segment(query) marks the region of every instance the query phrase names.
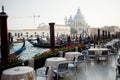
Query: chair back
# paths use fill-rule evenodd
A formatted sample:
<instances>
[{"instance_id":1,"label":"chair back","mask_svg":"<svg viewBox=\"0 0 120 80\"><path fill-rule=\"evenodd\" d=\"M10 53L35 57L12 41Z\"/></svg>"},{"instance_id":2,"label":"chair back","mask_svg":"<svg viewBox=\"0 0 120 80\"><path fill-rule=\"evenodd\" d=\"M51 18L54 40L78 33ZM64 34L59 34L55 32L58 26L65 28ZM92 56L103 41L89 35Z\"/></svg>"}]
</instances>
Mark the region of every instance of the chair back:
<instances>
[{"instance_id":1,"label":"chair back","mask_svg":"<svg viewBox=\"0 0 120 80\"><path fill-rule=\"evenodd\" d=\"M77 59L78 60L84 60L84 55L79 55Z\"/></svg>"},{"instance_id":2,"label":"chair back","mask_svg":"<svg viewBox=\"0 0 120 80\"><path fill-rule=\"evenodd\" d=\"M48 73L49 67L46 67L45 74L46 76Z\"/></svg>"},{"instance_id":3,"label":"chair back","mask_svg":"<svg viewBox=\"0 0 120 80\"><path fill-rule=\"evenodd\" d=\"M85 58L84 60L84 55L79 55L77 59L77 62L80 63L84 62Z\"/></svg>"},{"instance_id":4,"label":"chair back","mask_svg":"<svg viewBox=\"0 0 120 80\"><path fill-rule=\"evenodd\" d=\"M83 50L82 53L84 55L88 55L88 51L87 50Z\"/></svg>"},{"instance_id":5,"label":"chair back","mask_svg":"<svg viewBox=\"0 0 120 80\"><path fill-rule=\"evenodd\" d=\"M113 47L108 45L107 48L109 49L113 49L111 48Z\"/></svg>"},{"instance_id":6,"label":"chair back","mask_svg":"<svg viewBox=\"0 0 120 80\"><path fill-rule=\"evenodd\" d=\"M108 55L108 51L102 51L102 55Z\"/></svg>"},{"instance_id":7,"label":"chair back","mask_svg":"<svg viewBox=\"0 0 120 80\"><path fill-rule=\"evenodd\" d=\"M68 70L68 62L63 62L59 64L58 67L58 72L62 70L63 71Z\"/></svg>"},{"instance_id":8,"label":"chair back","mask_svg":"<svg viewBox=\"0 0 120 80\"><path fill-rule=\"evenodd\" d=\"M90 51L89 50L88 55L95 55L95 51Z\"/></svg>"}]
</instances>

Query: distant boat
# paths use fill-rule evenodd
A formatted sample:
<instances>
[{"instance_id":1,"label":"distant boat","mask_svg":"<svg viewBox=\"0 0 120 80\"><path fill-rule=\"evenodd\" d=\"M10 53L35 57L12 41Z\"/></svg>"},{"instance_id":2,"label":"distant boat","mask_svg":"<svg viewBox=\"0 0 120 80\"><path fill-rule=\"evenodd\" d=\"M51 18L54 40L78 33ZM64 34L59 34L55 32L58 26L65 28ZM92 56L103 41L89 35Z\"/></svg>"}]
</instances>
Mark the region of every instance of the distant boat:
<instances>
[{"instance_id":1,"label":"distant boat","mask_svg":"<svg viewBox=\"0 0 120 80\"><path fill-rule=\"evenodd\" d=\"M40 43L35 42L31 39L28 39L28 43L29 41L33 46L43 48L51 48L51 45L49 43L45 43L41 41L40 42ZM66 45L64 44L55 44L55 46L53 47L57 48L64 47Z\"/></svg>"},{"instance_id":2,"label":"distant boat","mask_svg":"<svg viewBox=\"0 0 120 80\"><path fill-rule=\"evenodd\" d=\"M15 43L20 43L24 42L23 38L14 38L13 41Z\"/></svg>"}]
</instances>

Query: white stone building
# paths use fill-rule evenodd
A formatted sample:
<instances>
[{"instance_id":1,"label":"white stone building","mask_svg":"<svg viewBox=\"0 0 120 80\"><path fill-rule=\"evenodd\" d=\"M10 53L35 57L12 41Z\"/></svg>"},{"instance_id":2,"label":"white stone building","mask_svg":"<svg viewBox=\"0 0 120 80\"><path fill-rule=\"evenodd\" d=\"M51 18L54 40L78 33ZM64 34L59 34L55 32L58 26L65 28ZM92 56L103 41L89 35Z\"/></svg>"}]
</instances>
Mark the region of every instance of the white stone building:
<instances>
[{"instance_id":1,"label":"white stone building","mask_svg":"<svg viewBox=\"0 0 120 80\"><path fill-rule=\"evenodd\" d=\"M77 35L79 36L80 35L84 37L88 37L86 36L90 35L90 27L86 22L83 15L82 15L80 10L79 7L76 14L72 19L72 16L70 16L67 20L67 17L65 17L65 25L72 26L70 27L76 30L77 30Z\"/></svg>"},{"instance_id":2,"label":"white stone building","mask_svg":"<svg viewBox=\"0 0 120 80\"><path fill-rule=\"evenodd\" d=\"M71 34L70 31L70 26L58 24L56 24L54 25L55 35L57 37L63 35L70 35ZM43 34L47 36L49 33L50 35L50 30L49 32L50 28L49 30L49 25L48 25L44 23L43 23L39 25L38 30L45 30L40 32L42 33L40 34ZM47 32L44 32L45 31Z\"/></svg>"},{"instance_id":3,"label":"white stone building","mask_svg":"<svg viewBox=\"0 0 120 80\"><path fill-rule=\"evenodd\" d=\"M49 25L45 24L42 23L42 25L41 23L37 29L29 29L15 30L9 30L7 31L12 33L12 36L17 37L19 36L17 35L21 36L22 34L22 37L32 37L30 36L35 37L38 35L41 37L49 37L50 36L50 32ZM55 37L62 35L70 35L70 26L60 25L55 24L54 29L55 33L54 31L55 35Z\"/></svg>"}]
</instances>

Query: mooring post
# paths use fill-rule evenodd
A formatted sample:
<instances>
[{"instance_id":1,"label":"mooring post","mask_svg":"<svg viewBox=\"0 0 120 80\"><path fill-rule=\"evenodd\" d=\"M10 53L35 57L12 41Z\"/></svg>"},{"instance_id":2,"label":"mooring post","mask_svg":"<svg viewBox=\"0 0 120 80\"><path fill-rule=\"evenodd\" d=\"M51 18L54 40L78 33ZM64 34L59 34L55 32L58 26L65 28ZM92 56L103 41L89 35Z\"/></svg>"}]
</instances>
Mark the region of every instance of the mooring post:
<instances>
[{"instance_id":1,"label":"mooring post","mask_svg":"<svg viewBox=\"0 0 120 80\"><path fill-rule=\"evenodd\" d=\"M54 32L54 27L55 23L49 23L50 29L50 41L51 49L54 49L55 45L55 41Z\"/></svg>"},{"instance_id":2,"label":"mooring post","mask_svg":"<svg viewBox=\"0 0 120 80\"><path fill-rule=\"evenodd\" d=\"M9 54L9 47L8 34L7 21L7 17L8 17L6 13L4 11L4 6L2 6L2 12L0 12L0 27L1 41L1 61L3 62L7 62L8 60L9 55L8 57Z\"/></svg>"}]
</instances>

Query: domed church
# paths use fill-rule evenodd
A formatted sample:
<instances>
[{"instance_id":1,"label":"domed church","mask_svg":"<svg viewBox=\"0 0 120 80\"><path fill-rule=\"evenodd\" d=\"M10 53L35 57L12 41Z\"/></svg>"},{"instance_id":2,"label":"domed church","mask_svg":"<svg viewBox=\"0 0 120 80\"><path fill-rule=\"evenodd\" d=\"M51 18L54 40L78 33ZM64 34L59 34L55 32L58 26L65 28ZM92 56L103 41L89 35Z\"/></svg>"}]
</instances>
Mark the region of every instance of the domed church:
<instances>
[{"instance_id":1,"label":"domed church","mask_svg":"<svg viewBox=\"0 0 120 80\"><path fill-rule=\"evenodd\" d=\"M90 36L90 27L86 22L83 15L82 15L80 10L79 7L76 14L72 19L72 16L70 16L67 20L67 17L65 17L65 25L67 25L76 30L77 32L78 37L80 34L83 38L84 37Z\"/></svg>"}]
</instances>

